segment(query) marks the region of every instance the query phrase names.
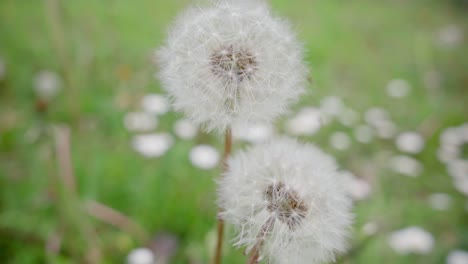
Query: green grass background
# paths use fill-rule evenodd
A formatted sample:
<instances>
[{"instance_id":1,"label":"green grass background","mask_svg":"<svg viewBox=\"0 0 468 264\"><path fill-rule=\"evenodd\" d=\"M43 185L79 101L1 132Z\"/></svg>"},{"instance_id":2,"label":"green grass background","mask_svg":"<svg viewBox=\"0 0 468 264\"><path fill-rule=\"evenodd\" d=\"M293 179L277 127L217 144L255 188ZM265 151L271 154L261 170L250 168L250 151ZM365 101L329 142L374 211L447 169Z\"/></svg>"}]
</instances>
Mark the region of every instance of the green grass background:
<instances>
[{"instance_id":1,"label":"green grass background","mask_svg":"<svg viewBox=\"0 0 468 264\"><path fill-rule=\"evenodd\" d=\"M0 263L85 263L95 246L103 253L99 263L123 263L126 255L133 248L142 246L134 236L88 216L84 211L83 200L96 200L126 214L144 227L150 236L163 230L178 235L181 244L173 263L187 263L192 258L208 264L210 242L215 225L215 179L220 170L203 171L192 166L187 158L191 147L201 143L212 144L220 148L222 139L214 135L201 134L194 141L177 141L166 155L157 159L145 159L135 154L130 145L131 134L124 129L122 120L126 112L137 109L139 98L146 93L162 91L154 76L155 68L151 61L153 50L162 44L172 19L191 1L127 0L78 1L2 0L0 4L0 56L4 58L7 68L6 78L0 82ZM368 146L353 142L352 148L341 153L328 147L328 136L334 131L352 132L347 128L335 123L312 137L303 137L304 141L314 142L336 156L343 167L372 179L373 194L368 200L356 203L355 209L356 217L351 245L361 245L365 238L360 229L366 222L373 221L380 225L379 233L342 262L350 263L444 263L449 251L456 248L468 250L468 214L465 208L467 198L456 192L444 166L437 159L438 137L443 128L468 121L468 59L467 34L468 10L463 1L399 0L357 0L349 1L327 0L273 0L271 4L276 13L291 20L307 50L307 61L311 69L313 81L308 93L294 109L316 105L323 96L332 95L342 97L346 104L361 113L374 105L388 109L401 131L414 130L421 132L427 139L426 149L416 156L424 165L424 173L416 179L394 174L385 168L389 155L397 152L392 141L378 140ZM78 199L69 194L57 179L57 168L52 137L46 133L33 143L27 142L25 134L42 124L67 123L72 128L72 155L78 186ZM416 224L435 235L436 247L429 255L398 256L387 245L388 232ZM32 88L34 75L43 68L59 72L64 81L63 89L51 105L46 115L38 115L34 110L36 98ZM463 42L455 48L442 48L437 43L437 31L450 24L458 25L465 33ZM390 99L385 92L385 85L393 78L405 78L413 88L407 99ZM428 206L427 196L435 192L444 192L453 196L453 204L448 211L435 211ZM440 71L442 78L441 89L430 91L424 87L423 75L430 70ZM57 254L45 251L45 242L53 232L63 233L62 248ZM157 131L171 131L174 121L182 117L176 113L170 113L161 118ZM245 263L241 251L226 247L225 263Z\"/></svg>"}]
</instances>

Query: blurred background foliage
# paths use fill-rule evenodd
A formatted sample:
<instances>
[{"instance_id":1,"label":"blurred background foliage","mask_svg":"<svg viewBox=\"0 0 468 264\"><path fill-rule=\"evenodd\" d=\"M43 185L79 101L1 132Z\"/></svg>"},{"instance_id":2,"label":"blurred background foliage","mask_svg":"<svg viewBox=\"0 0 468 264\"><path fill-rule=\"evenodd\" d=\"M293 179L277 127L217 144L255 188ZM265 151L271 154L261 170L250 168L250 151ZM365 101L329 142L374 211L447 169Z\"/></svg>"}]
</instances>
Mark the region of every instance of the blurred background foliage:
<instances>
[{"instance_id":1,"label":"blurred background foliage","mask_svg":"<svg viewBox=\"0 0 468 264\"><path fill-rule=\"evenodd\" d=\"M214 237L216 207L214 178L219 174L219 169L204 170L193 166L188 154L195 145L206 144L222 148L222 138L201 133L189 141L177 138L165 154L157 158L143 157L134 151L130 142L135 134L125 128L123 120L128 112L138 111L141 97L149 93L163 93L154 75L153 51L164 41L168 26L177 14L192 2L187 0L166 1L150 0L61 1L57 0L1 0L0 5L0 126L0 263L122 263L133 248L156 247L154 238L164 231L177 239L177 249L171 263L208 263ZM313 142L334 155L342 166L370 184L370 196L355 204L356 217L350 253L339 260L344 263L445 263L448 253L455 249L468 250L468 200L456 187L445 166L438 160L439 136L445 128L460 125L468 121L468 48L466 39L468 12L466 1L404 0L355 0L351 1L271 0L274 12L290 20L305 44L313 81L307 94L290 114L277 123L277 133L286 133L285 124L300 107L319 107L324 98L338 98L363 121L367 110L377 107L389 113L399 132L416 131L425 139L425 149L411 156L424 168L418 177L406 177L389 169L389 158L400 153L392 138L376 138L366 145L353 139L353 127L334 121L313 134L300 136L302 140ZM399 255L388 243L390 233L409 226L419 226L431 233L435 240L435 247L426 254ZM45 100L34 91L37 74L45 70L55 73L61 89L53 99ZM178 113L170 112L159 117L156 133L173 133L174 122L182 118ZM387 83L402 78L411 89L403 98L393 98L386 92ZM434 210L427 201L432 193L445 193L452 203L442 211ZM226 248L225 263L244 263L241 250ZM352 139L345 148L339 146L344 133ZM72 168L67 167L67 147L71 149ZM339 142L330 144L330 135L335 135ZM365 231L371 223L375 232Z\"/></svg>"}]
</instances>

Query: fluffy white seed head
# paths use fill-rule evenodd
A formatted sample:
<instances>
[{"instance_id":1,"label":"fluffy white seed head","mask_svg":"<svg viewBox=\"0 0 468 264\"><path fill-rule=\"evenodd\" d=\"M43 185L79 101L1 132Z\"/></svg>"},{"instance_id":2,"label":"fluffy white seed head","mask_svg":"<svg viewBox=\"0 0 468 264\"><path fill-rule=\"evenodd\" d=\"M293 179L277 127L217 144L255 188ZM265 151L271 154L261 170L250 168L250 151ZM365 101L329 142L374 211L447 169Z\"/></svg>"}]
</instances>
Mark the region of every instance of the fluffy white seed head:
<instances>
[{"instance_id":1,"label":"fluffy white seed head","mask_svg":"<svg viewBox=\"0 0 468 264\"><path fill-rule=\"evenodd\" d=\"M229 159L228 164L229 169L219 183L219 205L225 210L220 216L238 229L238 235L235 240L235 246L246 246L249 251L258 241L259 234L263 233L263 246L261 252L262 256L268 258L271 263L288 263L292 264L309 263L321 263L334 260L336 253L343 252L346 248L345 242L352 219L350 211L352 201L347 195L343 175L337 171L337 166L335 160L313 145L300 144L295 140L284 138L280 138L273 141L257 145L244 152L239 153Z\"/></svg>"},{"instance_id":2,"label":"fluffy white seed head","mask_svg":"<svg viewBox=\"0 0 468 264\"><path fill-rule=\"evenodd\" d=\"M207 130L223 131L227 126L234 124L245 124L270 121L285 111L290 103L296 100L303 91L306 80L307 71L302 59L302 49L288 23L271 15L269 8L262 1L218 1L215 6L189 9L180 16L172 27L165 45L157 53L157 61L160 69L159 78L173 100L174 108L186 114L195 124L200 125Z\"/></svg>"}]
</instances>

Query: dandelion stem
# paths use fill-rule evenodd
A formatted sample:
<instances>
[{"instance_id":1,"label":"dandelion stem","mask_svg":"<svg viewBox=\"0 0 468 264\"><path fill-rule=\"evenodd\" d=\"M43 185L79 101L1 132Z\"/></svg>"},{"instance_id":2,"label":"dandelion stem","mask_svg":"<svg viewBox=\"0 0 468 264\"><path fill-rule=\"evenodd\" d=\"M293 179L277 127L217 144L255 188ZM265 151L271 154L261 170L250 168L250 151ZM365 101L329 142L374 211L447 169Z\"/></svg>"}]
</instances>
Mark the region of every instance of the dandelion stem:
<instances>
[{"instance_id":1,"label":"dandelion stem","mask_svg":"<svg viewBox=\"0 0 468 264\"><path fill-rule=\"evenodd\" d=\"M217 242L216 246L214 259L213 263L216 264L220 264L221 262L222 248L224 233L224 220L219 217L219 215L222 211L223 209L222 208L218 208L217 237ZM232 149L232 131L230 127L229 126L226 130L225 134L224 151L222 161L222 173L226 172L228 168L227 160L229 157L231 153Z\"/></svg>"},{"instance_id":2,"label":"dandelion stem","mask_svg":"<svg viewBox=\"0 0 468 264\"><path fill-rule=\"evenodd\" d=\"M265 238L271 230L273 227L275 222L275 218L273 217L272 217L267 220L267 221L262 227L260 231L257 236L257 242L253 248L251 250L248 257L247 264L254 264L259 262L260 252L260 250L263 244Z\"/></svg>"}]
</instances>

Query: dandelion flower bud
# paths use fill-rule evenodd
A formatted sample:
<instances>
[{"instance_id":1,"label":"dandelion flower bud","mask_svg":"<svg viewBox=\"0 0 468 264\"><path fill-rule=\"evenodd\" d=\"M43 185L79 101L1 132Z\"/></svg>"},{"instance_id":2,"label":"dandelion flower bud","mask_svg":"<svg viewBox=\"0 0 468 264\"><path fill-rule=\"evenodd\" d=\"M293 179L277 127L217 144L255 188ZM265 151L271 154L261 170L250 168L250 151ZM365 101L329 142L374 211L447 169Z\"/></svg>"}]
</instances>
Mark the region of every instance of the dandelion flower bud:
<instances>
[{"instance_id":1,"label":"dandelion flower bud","mask_svg":"<svg viewBox=\"0 0 468 264\"><path fill-rule=\"evenodd\" d=\"M302 47L297 41L288 24L283 20L272 16L267 6L259 1L219 1L215 6L189 9L178 18L171 30L165 46L157 52L157 61L160 69L159 76L163 86L168 92L173 100L175 109L184 113L196 124L208 130L222 131L233 124L244 125L260 122L268 122L283 113L291 102L296 100L303 91L306 80L307 71L302 59Z\"/></svg>"},{"instance_id":2,"label":"dandelion flower bud","mask_svg":"<svg viewBox=\"0 0 468 264\"><path fill-rule=\"evenodd\" d=\"M236 227L239 233L235 241L235 246L246 246L248 251L261 244L260 256L266 258L272 263L284 263L295 264L328 262L334 260L336 254L345 250L349 227L352 221L351 201L346 192L343 175L337 172L335 160L312 145L303 145L292 139L280 138L265 144L257 145L232 157L228 162L229 169L219 183L219 204L224 210L221 214L222 218Z\"/></svg>"}]
</instances>

